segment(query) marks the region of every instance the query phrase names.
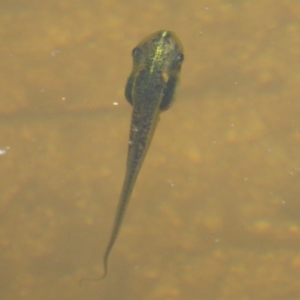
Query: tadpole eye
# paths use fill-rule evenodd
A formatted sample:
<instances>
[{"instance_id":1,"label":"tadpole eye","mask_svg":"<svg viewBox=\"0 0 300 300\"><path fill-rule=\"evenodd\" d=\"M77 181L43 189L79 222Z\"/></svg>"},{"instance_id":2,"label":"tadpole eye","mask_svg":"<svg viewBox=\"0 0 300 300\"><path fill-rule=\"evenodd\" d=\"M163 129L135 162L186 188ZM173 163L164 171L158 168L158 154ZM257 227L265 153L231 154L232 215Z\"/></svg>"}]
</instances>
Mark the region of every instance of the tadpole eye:
<instances>
[{"instance_id":1,"label":"tadpole eye","mask_svg":"<svg viewBox=\"0 0 300 300\"><path fill-rule=\"evenodd\" d=\"M177 59L178 63L182 63L184 59L184 54L183 53L179 53L177 56Z\"/></svg>"},{"instance_id":2,"label":"tadpole eye","mask_svg":"<svg viewBox=\"0 0 300 300\"><path fill-rule=\"evenodd\" d=\"M139 60L142 55L142 51L143 52L141 48L137 47L135 47L132 51L132 55L134 60Z\"/></svg>"}]
</instances>

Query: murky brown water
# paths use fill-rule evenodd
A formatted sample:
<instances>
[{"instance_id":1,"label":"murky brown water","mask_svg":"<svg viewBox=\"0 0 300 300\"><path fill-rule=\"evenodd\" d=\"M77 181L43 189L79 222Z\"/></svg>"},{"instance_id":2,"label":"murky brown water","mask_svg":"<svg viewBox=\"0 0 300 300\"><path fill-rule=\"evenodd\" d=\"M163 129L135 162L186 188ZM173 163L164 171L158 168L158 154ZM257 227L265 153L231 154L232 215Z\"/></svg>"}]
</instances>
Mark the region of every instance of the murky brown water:
<instances>
[{"instance_id":1,"label":"murky brown water","mask_svg":"<svg viewBox=\"0 0 300 300\"><path fill-rule=\"evenodd\" d=\"M65 299L123 299L227 299L298 299L300 272L300 201L300 117L299 67L300 47L300 6L296 0L277 4L270 0L246 1L136 1L23 1L0 4L0 88L1 94L0 117L0 215L0 299ZM163 114L133 194L122 229L109 261L109 273L106 281L78 283L81 278L102 275L102 258L110 232L124 175L131 109L124 99L124 87L131 68L131 50L145 35L160 29L174 30L181 39L185 48L185 58L180 91L173 107Z\"/></svg>"}]
</instances>

